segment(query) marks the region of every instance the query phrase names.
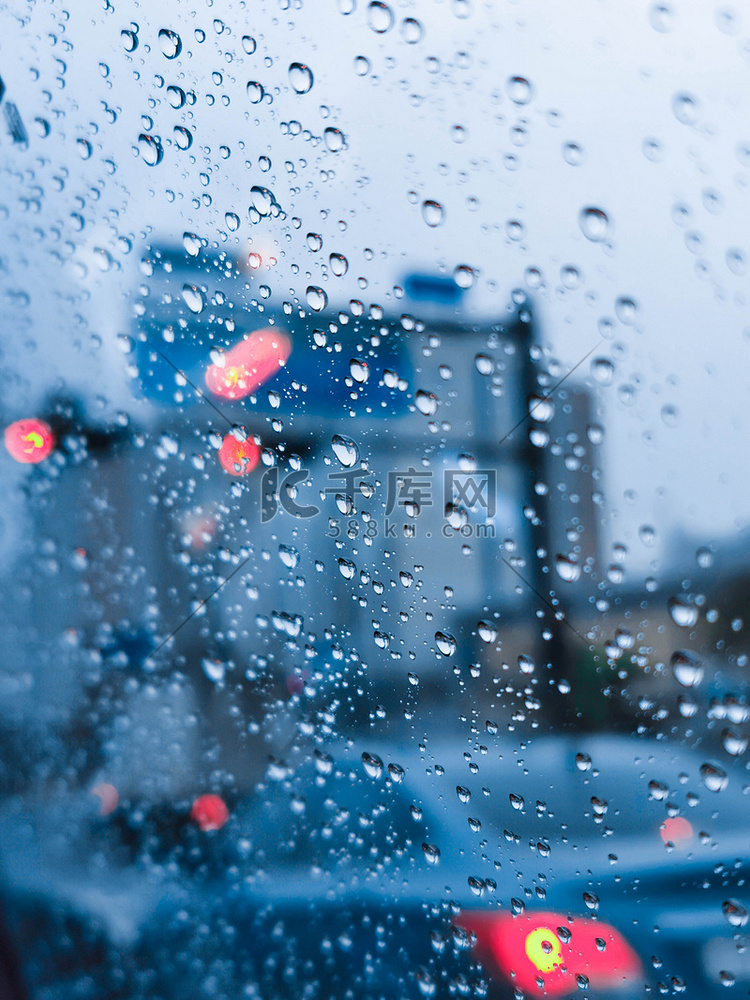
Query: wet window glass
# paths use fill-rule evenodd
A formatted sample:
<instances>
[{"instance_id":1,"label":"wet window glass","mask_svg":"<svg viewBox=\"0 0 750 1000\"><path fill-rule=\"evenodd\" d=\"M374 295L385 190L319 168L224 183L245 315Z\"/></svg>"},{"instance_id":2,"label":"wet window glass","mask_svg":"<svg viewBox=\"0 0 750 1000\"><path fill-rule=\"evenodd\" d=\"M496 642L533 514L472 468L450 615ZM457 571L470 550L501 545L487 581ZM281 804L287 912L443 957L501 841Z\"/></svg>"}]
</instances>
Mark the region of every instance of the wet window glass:
<instances>
[{"instance_id":1,"label":"wet window glass","mask_svg":"<svg viewBox=\"0 0 750 1000\"><path fill-rule=\"evenodd\" d=\"M11 2L4 11L0 71L0 424L0 998L10 1000L355 1000L457 998L732 996L750 988L750 820L748 647L750 539L747 473L749 150L747 85L750 21L742 7L685 0L619 5L459 0L273 0L150 4L111 0L85 4Z\"/></svg>"}]
</instances>

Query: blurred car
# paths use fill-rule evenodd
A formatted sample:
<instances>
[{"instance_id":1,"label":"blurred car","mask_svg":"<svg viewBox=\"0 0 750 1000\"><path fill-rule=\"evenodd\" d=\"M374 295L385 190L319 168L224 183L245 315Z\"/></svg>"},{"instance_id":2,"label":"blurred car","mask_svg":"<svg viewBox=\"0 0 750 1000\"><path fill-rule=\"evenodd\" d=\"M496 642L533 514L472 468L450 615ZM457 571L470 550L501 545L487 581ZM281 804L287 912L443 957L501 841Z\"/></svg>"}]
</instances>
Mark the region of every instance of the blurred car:
<instances>
[{"instance_id":1,"label":"blurred car","mask_svg":"<svg viewBox=\"0 0 750 1000\"><path fill-rule=\"evenodd\" d=\"M235 799L225 792L226 822L204 823L190 801L143 810L125 802L99 818L79 804L69 842L57 857L29 866L34 844L46 843L43 806L34 821L20 810L4 816L3 866L12 921L31 985L39 976L44 920L67 921L69 939L85 941L66 976L47 971L56 997L81 996L81 980L109 982L107 995L159 997L309 997L564 996L586 989L599 998L665 993L705 998L750 981L747 941L750 808L743 767L723 769L696 751L636 737L541 737L515 745L488 726L461 749L454 744L413 748L344 742L295 750L285 762L273 760L255 796Z\"/></svg>"}]
</instances>

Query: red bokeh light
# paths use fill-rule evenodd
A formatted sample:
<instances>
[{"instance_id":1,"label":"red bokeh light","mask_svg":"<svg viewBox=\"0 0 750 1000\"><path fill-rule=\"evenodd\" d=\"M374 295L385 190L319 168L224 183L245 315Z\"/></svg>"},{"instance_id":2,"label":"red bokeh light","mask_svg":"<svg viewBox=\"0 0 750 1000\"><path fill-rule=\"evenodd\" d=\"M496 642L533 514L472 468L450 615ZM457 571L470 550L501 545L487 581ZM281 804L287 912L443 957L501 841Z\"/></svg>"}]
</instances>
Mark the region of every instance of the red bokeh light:
<instances>
[{"instance_id":1,"label":"red bokeh light","mask_svg":"<svg viewBox=\"0 0 750 1000\"><path fill-rule=\"evenodd\" d=\"M223 469L231 475L242 476L249 474L257 465L260 459L260 449L252 439L238 440L232 433L228 433L224 438L223 442L218 452L219 461Z\"/></svg>"},{"instance_id":2,"label":"red bokeh light","mask_svg":"<svg viewBox=\"0 0 750 1000\"><path fill-rule=\"evenodd\" d=\"M31 418L17 421L7 426L4 433L5 445L10 455L17 461L23 463L39 463L49 455L55 446L55 438L51 429L47 423L37 418Z\"/></svg>"},{"instance_id":3,"label":"red bokeh light","mask_svg":"<svg viewBox=\"0 0 750 1000\"><path fill-rule=\"evenodd\" d=\"M205 794L198 797L194 802L191 809L191 818L203 832L218 830L225 825L229 817L228 808L220 796L213 794Z\"/></svg>"},{"instance_id":4,"label":"red bokeh light","mask_svg":"<svg viewBox=\"0 0 750 1000\"><path fill-rule=\"evenodd\" d=\"M103 816L108 815L116 809L119 803L119 794L114 786L109 783L103 782L98 784L91 789L92 794L96 795L100 800L100 814Z\"/></svg>"},{"instance_id":5,"label":"red bokeh light","mask_svg":"<svg viewBox=\"0 0 750 1000\"><path fill-rule=\"evenodd\" d=\"M660 826L660 831L661 837L665 845L670 843L676 847L685 847L693 840L694 832L692 825L685 817L679 816L673 817L668 817Z\"/></svg>"},{"instance_id":6,"label":"red bokeh light","mask_svg":"<svg viewBox=\"0 0 750 1000\"><path fill-rule=\"evenodd\" d=\"M230 400L241 399L255 392L264 383L274 376L286 362L291 353L292 346L289 337L278 329L266 328L251 334L248 338L241 341L224 354L221 365L211 364L204 378L208 389L214 394Z\"/></svg>"}]
</instances>

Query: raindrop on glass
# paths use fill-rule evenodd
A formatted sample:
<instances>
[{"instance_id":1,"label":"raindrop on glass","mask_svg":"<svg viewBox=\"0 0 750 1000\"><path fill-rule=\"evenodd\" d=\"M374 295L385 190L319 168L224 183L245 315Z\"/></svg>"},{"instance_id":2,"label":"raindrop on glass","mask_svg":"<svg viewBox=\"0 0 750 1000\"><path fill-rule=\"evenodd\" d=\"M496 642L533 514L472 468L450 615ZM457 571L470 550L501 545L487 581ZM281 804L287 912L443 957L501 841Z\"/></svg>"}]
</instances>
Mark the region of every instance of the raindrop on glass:
<instances>
[{"instance_id":1,"label":"raindrop on glass","mask_svg":"<svg viewBox=\"0 0 750 1000\"><path fill-rule=\"evenodd\" d=\"M200 314L204 309L206 305L206 300L202 291L194 285L187 284L183 284L182 297L186 304L189 310L195 314Z\"/></svg>"},{"instance_id":2,"label":"raindrop on glass","mask_svg":"<svg viewBox=\"0 0 750 1000\"><path fill-rule=\"evenodd\" d=\"M687 93L677 93L672 100L672 109L675 116L680 123L691 126L696 123L698 115L698 102L693 96Z\"/></svg>"},{"instance_id":3,"label":"raindrop on glass","mask_svg":"<svg viewBox=\"0 0 750 1000\"><path fill-rule=\"evenodd\" d=\"M306 293L306 300L309 307L314 311L319 312L326 308L328 301L326 292L321 288L317 286L308 286Z\"/></svg>"},{"instance_id":4,"label":"raindrop on glass","mask_svg":"<svg viewBox=\"0 0 750 1000\"><path fill-rule=\"evenodd\" d=\"M429 416L434 415L437 409L438 403L437 397L432 393L422 390L418 390L415 395L415 402L417 407L422 414Z\"/></svg>"},{"instance_id":5,"label":"raindrop on glass","mask_svg":"<svg viewBox=\"0 0 750 1000\"><path fill-rule=\"evenodd\" d=\"M342 435L337 434L332 437L332 447L335 455L339 462L345 467L350 468L355 465L359 457L359 449L355 442L351 439Z\"/></svg>"},{"instance_id":6,"label":"raindrop on glass","mask_svg":"<svg viewBox=\"0 0 750 1000\"><path fill-rule=\"evenodd\" d=\"M161 142L158 137L145 134L141 134L138 139L139 149L141 156L145 163L151 166L156 166L163 160L163 148Z\"/></svg>"},{"instance_id":7,"label":"raindrop on glass","mask_svg":"<svg viewBox=\"0 0 750 1000\"><path fill-rule=\"evenodd\" d=\"M293 89L296 93L301 95L309 92L313 85L313 74L309 67L302 63L296 62L292 62L289 67L288 74L291 85Z\"/></svg>"},{"instance_id":8,"label":"raindrop on glass","mask_svg":"<svg viewBox=\"0 0 750 1000\"><path fill-rule=\"evenodd\" d=\"M422 202L422 216L426 224L432 228L440 226L444 219L444 210L442 205L437 201L428 199Z\"/></svg>"},{"instance_id":9,"label":"raindrop on glass","mask_svg":"<svg viewBox=\"0 0 750 1000\"><path fill-rule=\"evenodd\" d=\"M158 34L159 42L162 53L169 59L174 59L178 57L182 50L182 43L178 34L172 30L166 29L161 29Z\"/></svg>"},{"instance_id":10,"label":"raindrop on glass","mask_svg":"<svg viewBox=\"0 0 750 1000\"><path fill-rule=\"evenodd\" d=\"M324 130L324 141L328 150L335 153L343 150L346 146L346 140L344 135L338 128L329 127Z\"/></svg>"},{"instance_id":11,"label":"raindrop on glass","mask_svg":"<svg viewBox=\"0 0 750 1000\"><path fill-rule=\"evenodd\" d=\"M372 0L367 9L367 20L371 29L377 33L382 34L387 32L392 28L394 21L394 16L389 6L380 0Z\"/></svg>"},{"instance_id":12,"label":"raindrop on glass","mask_svg":"<svg viewBox=\"0 0 750 1000\"><path fill-rule=\"evenodd\" d=\"M349 367L350 373L355 382L361 384L368 381L370 372L369 366L366 361L360 358L350 359Z\"/></svg>"},{"instance_id":13,"label":"raindrop on glass","mask_svg":"<svg viewBox=\"0 0 750 1000\"><path fill-rule=\"evenodd\" d=\"M670 662L672 672L679 684L685 687L695 687L701 683L704 673L703 665L701 659L693 653L686 650L678 650L673 653Z\"/></svg>"},{"instance_id":14,"label":"raindrop on glass","mask_svg":"<svg viewBox=\"0 0 750 1000\"><path fill-rule=\"evenodd\" d=\"M249 81L246 85L246 93L251 104L259 104L263 99L265 93L262 85L255 81Z\"/></svg>"},{"instance_id":15,"label":"raindrop on glass","mask_svg":"<svg viewBox=\"0 0 750 1000\"><path fill-rule=\"evenodd\" d=\"M698 608L690 604L679 598L671 598L668 603L669 612L675 624L681 627L692 627L697 623L698 617Z\"/></svg>"},{"instance_id":16,"label":"raindrop on glass","mask_svg":"<svg viewBox=\"0 0 750 1000\"><path fill-rule=\"evenodd\" d=\"M594 242L598 242L603 240L608 236L609 221L608 217L604 211L598 208L592 207L586 207L581 212L579 216L579 223L581 230L586 238Z\"/></svg>"},{"instance_id":17,"label":"raindrop on glass","mask_svg":"<svg viewBox=\"0 0 750 1000\"><path fill-rule=\"evenodd\" d=\"M450 634L439 631L435 632L435 639L439 652L445 656L451 656L455 654L457 647L456 639Z\"/></svg>"},{"instance_id":18,"label":"raindrop on glass","mask_svg":"<svg viewBox=\"0 0 750 1000\"><path fill-rule=\"evenodd\" d=\"M525 105L531 101L533 94L532 87L528 79L520 76L510 77L507 83L507 88L508 94L512 102L518 105Z\"/></svg>"}]
</instances>

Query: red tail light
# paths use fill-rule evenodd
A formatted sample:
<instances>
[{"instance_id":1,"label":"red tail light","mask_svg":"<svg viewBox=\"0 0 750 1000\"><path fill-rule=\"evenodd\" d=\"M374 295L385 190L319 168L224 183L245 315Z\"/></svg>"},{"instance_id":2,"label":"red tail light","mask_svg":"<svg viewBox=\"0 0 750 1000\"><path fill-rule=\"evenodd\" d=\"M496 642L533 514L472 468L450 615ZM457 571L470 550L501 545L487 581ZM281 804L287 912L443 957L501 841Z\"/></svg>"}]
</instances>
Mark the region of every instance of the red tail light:
<instances>
[{"instance_id":1,"label":"red tail light","mask_svg":"<svg viewBox=\"0 0 750 1000\"><path fill-rule=\"evenodd\" d=\"M616 929L602 922L582 917L571 920L558 914L546 912L515 916L504 914L470 912L463 915L455 922L476 937L476 951L489 973L499 973L519 989L531 996L554 996L567 993L586 982L594 989L610 989L631 985L641 979L642 967L637 955Z\"/></svg>"}]
</instances>

